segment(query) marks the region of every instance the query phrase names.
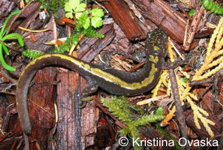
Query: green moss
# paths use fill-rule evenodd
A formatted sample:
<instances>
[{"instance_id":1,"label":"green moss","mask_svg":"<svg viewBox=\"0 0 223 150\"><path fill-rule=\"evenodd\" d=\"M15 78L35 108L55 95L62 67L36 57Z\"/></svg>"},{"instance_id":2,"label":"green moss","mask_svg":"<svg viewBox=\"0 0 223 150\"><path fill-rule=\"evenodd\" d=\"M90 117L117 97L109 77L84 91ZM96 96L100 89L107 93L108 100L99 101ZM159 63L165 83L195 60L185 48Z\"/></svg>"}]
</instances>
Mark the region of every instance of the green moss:
<instances>
[{"instance_id":1,"label":"green moss","mask_svg":"<svg viewBox=\"0 0 223 150\"><path fill-rule=\"evenodd\" d=\"M130 133L132 137L133 138L135 139L140 138L140 133L138 129L139 126L144 126L148 124L148 123L162 121L160 120L164 119L162 107L158 108L155 114L145 115L141 116L143 117L136 118L132 116L131 110L132 106L129 102L127 98L123 96L122 97L112 96L109 100L105 98L101 97L101 101L104 106L108 107L109 112L110 111L118 118L122 121L126 123L128 127L126 128L121 129L120 132L121 136L126 136L126 134ZM142 149L142 147L137 147L137 146L133 148L136 149ZM138 110L140 113L139 109L138 107Z\"/></svg>"}]
</instances>

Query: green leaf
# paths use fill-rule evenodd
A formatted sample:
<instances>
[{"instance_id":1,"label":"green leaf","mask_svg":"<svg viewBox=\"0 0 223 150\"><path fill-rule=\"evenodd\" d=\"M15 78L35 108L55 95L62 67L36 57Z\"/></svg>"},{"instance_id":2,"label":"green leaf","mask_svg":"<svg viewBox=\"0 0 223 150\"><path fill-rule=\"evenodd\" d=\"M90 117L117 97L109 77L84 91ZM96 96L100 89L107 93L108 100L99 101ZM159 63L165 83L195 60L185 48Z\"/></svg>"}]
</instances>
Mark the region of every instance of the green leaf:
<instances>
[{"instance_id":1,"label":"green leaf","mask_svg":"<svg viewBox=\"0 0 223 150\"><path fill-rule=\"evenodd\" d=\"M3 37L2 41L4 41L11 38L17 38L18 42L19 42L20 46L24 46L24 42L22 36L18 33L13 33L9 34Z\"/></svg>"},{"instance_id":2,"label":"green leaf","mask_svg":"<svg viewBox=\"0 0 223 150\"><path fill-rule=\"evenodd\" d=\"M75 10L75 8L76 8L80 5L80 1L82 0L70 0L69 2L73 9Z\"/></svg>"},{"instance_id":3,"label":"green leaf","mask_svg":"<svg viewBox=\"0 0 223 150\"><path fill-rule=\"evenodd\" d=\"M87 24L85 25L86 20L87 20L88 17L89 19L89 15L87 14L89 14L88 10L85 10L81 15L79 18L79 19L76 20L75 25L75 30L78 31L82 30L83 26L84 26L84 24L86 28Z\"/></svg>"},{"instance_id":4,"label":"green leaf","mask_svg":"<svg viewBox=\"0 0 223 150\"><path fill-rule=\"evenodd\" d=\"M71 12L71 13L75 12L75 11L80 5L80 0L68 0L70 1L66 2L64 8L66 12Z\"/></svg>"},{"instance_id":5,"label":"green leaf","mask_svg":"<svg viewBox=\"0 0 223 150\"><path fill-rule=\"evenodd\" d=\"M9 51L7 47L2 43L2 47L6 54L9 55Z\"/></svg>"},{"instance_id":6,"label":"green leaf","mask_svg":"<svg viewBox=\"0 0 223 150\"><path fill-rule=\"evenodd\" d=\"M80 12L85 10L86 8L86 4L84 3L82 3L78 6L77 7L74 12Z\"/></svg>"},{"instance_id":7,"label":"green leaf","mask_svg":"<svg viewBox=\"0 0 223 150\"><path fill-rule=\"evenodd\" d=\"M72 12L73 11L71 6L69 2L67 2L66 4L65 2L65 7L64 8L66 12Z\"/></svg>"},{"instance_id":8,"label":"green leaf","mask_svg":"<svg viewBox=\"0 0 223 150\"><path fill-rule=\"evenodd\" d=\"M6 27L6 28L2 34L2 38L9 29L9 27Z\"/></svg>"},{"instance_id":9,"label":"green leaf","mask_svg":"<svg viewBox=\"0 0 223 150\"><path fill-rule=\"evenodd\" d=\"M76 19L80 19L80 17L81 17L83 13L81 12L76 12L75 15Z\"/></svg>"},{"instance_id":10,"label":"green leaf","mask_svg":"<svg viewBox=\"0 0 223 150\"><path fill-rule=\"evenodd\" d=\"M3 56L2 47L3 43L0 43L0 61L2 64L3 68L5 68L7 70L11 71L15 71L16 69L15 68L11 66L6 63Z\"/></svg>"},{"instance_id":11,"label":"green leaf","mask_svg":"<svg viewBox=\"0 0 223 150\"><path fill-rule=\"evenodd\" d=\"M4 33L6 32L4 31L7 24L11 17L15 15L20 13L22 11L18 10L13 12L7 17L7 18L4 23L0 32L0 38L4 37L3 36L3 32Z\"/></svg>"},{"instance_id":12,"label":"green leaf","mask_svg":"<svg viewBox=\"0 0 223 150\"><path fill-rule=\"evenodd\" d=\"M77 12L76 11L75 16L78 20L81 19L83 20L84 17L84 20L89 17L89 11L87 10L82 11L84 12Z\"/></svg>"},{"instance_id":13,"label":"green leaf","mask_svg":"<svg viewBox=\"0 0 223 150\"><path fill-rule=\"evenodd\" d=\"M102 9L94 8L96 9L93 9L91 10L92 16L103 17L104 15L104 13Z\"/></svg>"},{"instance_id":14,"label":"green leaf","mask_svg":"<svg viewBox=\"0 0 223 150\"><path fill-rule=\"evenodd\" d=\"M98 17L92 17L91 19L91 23L94 28L98 28L98 27L102 26L103 23L102 18Z\"/></svg>"},{"instance_id":15,"label":"green leaf","mask_svg":"<svg viewBox=\"0 0 223 150\"><path fill-rule=\"evenodd\" d=\"M67 13L64 15L68 18L72 18L71 19L73 18L73 14L71 13Z\"/></svg>"}]
</instances>

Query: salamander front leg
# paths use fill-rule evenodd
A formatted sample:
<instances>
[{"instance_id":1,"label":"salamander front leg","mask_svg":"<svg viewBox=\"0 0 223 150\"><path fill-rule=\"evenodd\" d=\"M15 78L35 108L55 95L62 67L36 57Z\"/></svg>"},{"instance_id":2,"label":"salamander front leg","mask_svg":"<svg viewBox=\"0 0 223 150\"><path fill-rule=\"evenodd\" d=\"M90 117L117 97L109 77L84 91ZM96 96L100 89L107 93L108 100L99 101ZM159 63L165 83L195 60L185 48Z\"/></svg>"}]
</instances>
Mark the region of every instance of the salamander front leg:
<instances>
[{"instance_id":1,"label":"salamander front leg","mask_svg":"<svg viewBox=\"0 0 223 150\"><path fill-rule=\"evenodd\" d=\"M91 84L83 90L81 94L81 100L84 102L92 100L92 97L89 96L93 94L98 90L98 85L96 84Z\"/></svg>"}]
</instances>

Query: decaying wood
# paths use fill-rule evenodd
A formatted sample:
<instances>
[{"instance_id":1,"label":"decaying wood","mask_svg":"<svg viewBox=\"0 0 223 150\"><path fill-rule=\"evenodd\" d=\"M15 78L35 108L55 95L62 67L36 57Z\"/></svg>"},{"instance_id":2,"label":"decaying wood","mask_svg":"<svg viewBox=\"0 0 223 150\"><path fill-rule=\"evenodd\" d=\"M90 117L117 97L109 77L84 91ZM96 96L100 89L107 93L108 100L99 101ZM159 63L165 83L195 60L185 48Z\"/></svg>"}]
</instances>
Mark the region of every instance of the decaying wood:
<instances>
[{"instance_id":1,"label":"decaying wood","mask_svg":"<svg viewBox=\"0 0 223 150\"><path fill-rule=\"evenodd\" d=\"M0 18L2 18L6 16L8 16L8 15L14 8L15 6L16 8L16 3L12 1L6 0L1 0L0 3ZM1 20L0 22L1 24L3 20Z\"/></svg>"},{"instance_id":2,"label":"decaying wood","mask_svg":"<svg viewBox=\"0 0 223 150\"><path fill-rule=\"evenodd\" d=\"M49 67L51 68L46 68L37 72L36 76L34 77L33 84L30 88L28 98L28 103L30 120L32 125L32 136L28 137L31 142L34 138L39 144L41 148L46 149L47 149L47 142L48 138L47 136L49 133L54 124L55 115L54 111L55 95L55 87L51 82L55 81L56 79L56 72L55 68ZM36 147L35 143L31 143L30 148L33 149Z\"/></svg>"},{"instance_id":3,"label":"decaying wood","mask_svg":"<svg viewBox=\"0 0 223 150\"><path fill-rule=\"evenodd\" d=\"M44 44L54 39L54 32L50 30L49 31L43 32L33 33L36 39L38 39L35 43L32 38L29 38L30 34L29 32L25 32L23 36L25 37L24 40L24 41L26 44L26 48L29 49L37 49L43 51L43 52L50 48L51 46ZM54 17L52 16L49 21L48 26L49 29L53 29L54 27Z\"/></svg>"},{"instance_id":4,"label":"decaying wood","mask_svg":"<svg viewBox=\"0 0 223 150\"><path fill-rule=\"evenodd\" d=\"M60 80L60 82L57 86L57 94L58 92L57 101L58 115L57 140L57 149L63 149L65 150L74 147L76 147L76 130L77 130L75 122L76 121L75 116L75 107L74 92L78 87L78 74L74 72L63 72L58 74L58 79L56 80Z\"/></svg>"},{"instance_id":5,"label":"decaying wood","mask_svg":"<svg viewBox=\"0 0 223 150\"><path fill-rule=\"evenodd\" d=\"M113 26L113 24L109 24L109 25L102 26L104 27L97 32L104 34L105 38L101 39L95 38L87 38L89 37L82 38L84 39L80 41L80 49L78 49L77 53L79 58L85 61L89 62L93 60L95 56L99 54L101 50L103 50L107 45L111 43L115 36L115 32Z\"/></svg>"},{"instance_id":6,"label":"decaying wood","mask_svg":"<svg viewBox=\"0 0 223 150\"><path fill-rule=\"evenodd\" d=\"M171 37L172 38L178 42L182 43L184 38L185 29L186 23L185 18L180 15L179 12L178 12L174 10L165 3L164 1L160 0L154 0L154 2L151 2L147 0L132 0L135 5L139 8L141 12L144 17L150 20L158 26L165 30Z\"/></svg>"},{"instance_id":7,"label":"decaying wood","mask_svg":"<svg viewBox=\"0 0 223 150\"><path fill-rule=\"evenodd\" d=\"M11 22L10 23L11 27L9 31L6 33L13 32L19 33L22 31L17 27L20 26L24 27L23 25L27 25L25 24L28 23L30 21L34 21L33 15L35 15L36 11L38 11L40 4L38 3L30 2L30 3L25 6L27 7L24 7L19 15L18 14L16 18L15 16L16 21L11 20L13 21ZM17 19L18 18L20 19ZM22 26L21 24L22 23Z\"/></svg>"},{"instance_id":8,"label":"decaying wood","mask_svg":"<svg viewBox=\"0 0 223 150\"><path fill-rule=\"evenodd\" d=\"M127 4L122 0L110 0L103 3L103 4L109 12L115 21L122 29L125 33L129 40L133 41L138 40L145 39L147 36L145 32L141 27L138 20L134 14L129 8Z\"/></svg>"},{"instance_id":9,"label":"decaying wood","mask_svg":"<svg viewBox=\"0 0 223 150\"><path fill-rule=\"evenodd\" d=\"M98 118L97 116L96 109L94 102L92 101L91 105L88 105L82 109L81 110L81 136L77 137L76 114L75 108L76 102L75 104L76 99L74 99L74 91L77 90L79 84L80 84L78 79L79 77L78 73L72 72L73 71L69 71L67 72L63 72L58 74L58 80L60 80L60 82L57 86L57 91L58 95L57 100L58 114L59 116L57 132L57 148L65 150L69 149L73 149L77 148L77 142L78 138L81 139L80 144L83 150L86 147L93 146L94 144L95 135L96 131L96 122ZM84 85L85 88L87 86L86 81L82 80L81 81Z\"/></svg>"}]
</instances>

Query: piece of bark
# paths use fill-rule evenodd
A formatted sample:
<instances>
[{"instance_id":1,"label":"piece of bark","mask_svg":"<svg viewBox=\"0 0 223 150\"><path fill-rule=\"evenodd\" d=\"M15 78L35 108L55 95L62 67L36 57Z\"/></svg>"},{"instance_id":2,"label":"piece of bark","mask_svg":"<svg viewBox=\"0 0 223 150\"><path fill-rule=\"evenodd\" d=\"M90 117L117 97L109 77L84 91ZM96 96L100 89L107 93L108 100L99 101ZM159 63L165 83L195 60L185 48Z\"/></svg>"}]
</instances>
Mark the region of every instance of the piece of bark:
<instances>
[{"instance_id":1,"label":"piece of bark","mask_svg":"<svg viewBox=\"0 0 223 150\"><path fill-rule=\"evenodd\" d=\"M128 39L132 41L145 39L147 36L145 32L139 24L139 20L136 18L135 14L131 11L126 3L122 0L110 0L103 3L103 4L109 12L115 21L122 29L125 33L128 38Z\"/></svg>"},{"instance_id":2,"label":"piece of bark","mask_svg":"<svg viewBox=\"0 0 223 150\"><path fill-rule=\"evenodd\" d=\"M99 117L98 110L96 108L95 104L95 100L92 100L90 103L90 105L85 105L87 106L82 109L81 110L81 129L82 145L82 149L86 149L86 148L94 146L95 144L97 128L96 128ZM85 81L86 83L86 80Z\"/></svg>"},{"instance_id":3,"label":"piece of bark","mask_svg":"<svg viewBox=\"0 0 223 150\"><path fill-rule=\"evenodd\" d=\"M54 82L56 79L56 72L55 68L48 67L38 71L32 82L33 83L34 83L30 88L28 97L27 101L28 101L29 114L32 127L32 134L33 135L29 136L30 141L36 140L42 149L46 149L47 147L48 134L49 134L51 128L53 127L54 123L55 116L54 112L55 112L54 108L55 98L55 86L50 82ZM36 147L36 143L32 143L31 142L30 147L32 149Z\"/></svg>"},{"instance_id":4,"label":"piece of bark","mask_svg":"<svg viewBox=\"0 0 223 150\"><path fill-rule=\"evenodd\" d=\"M58 80L60 80L60 82L57 86L57 91L58 95L57 99L58 107L58 111L59 117L57 131L57 149L61 149L65 150L70 149L78 149L77 147L78 141L77 143L78 138L81 139L81 144L79 143L81 145L81 149L85 149L85 147L88 147L94 145L95 136L96 130L96 121L98 117L97 116L95 105L93 101L92 100L92 105L88 105L82 109L81 110L81 137L77 137L76 114L75 108L76 102L75 104L76 99L74 99L74 91L78 88L79 82L78 77L79 79L79 75L77 73L70 71L66 72L63 72L58 74ZM89 84L86 84L86 80L81 80L81 85L85 85L81 87L85 87Z\"/></svg>"},{"instance_id":5,"label":"piece of bark","mask_svg":"<svg viewBox=\"0 0 223 150\"><path fill-rule=\"evenodd\" d=\"M12 11L16 6L15 2L8 0L1 0L0 3L0 18L1 18L0 22L0 26L2 26L3 22L2 23L3 19L2 18L9 15L10 11L11 13Z\"/></svg>"},{"instance_id":6,"label":"piece of bark","mask_svg":"<svg viewBox=\"0 0 223 150\"><path fill-rule=\"evenodd\" d=\"M85 37L80 43L80 49L78 49L77 53L79 58L85 61L89 62L93 60L95 56L99 54L101 50L103 50L107 45L111 43L115 36L115 32L113 26L113 24L109 24L109 25L102 26L104 27L97 32L103 33L105 37L102 39L95 38L91 38Z\"/></svg>"},{"instance_id":7,"label":"piece of bark","mask_svg":"<svg viewBox=\"0 0 223 150\"><path fill-rule=\"evenodd\" d=\"M63 72L58 74L57 80L61 82L57 84L57 92L58 94L57 99L58 119L58 125L57 130L58 132L56 133L57 137L57 149L62 149L66 150L67 149L71 149L76 147L76 134L75 115L75 111L74 106L75 108L74 92L78 87L78 74L74 72L68 72L70 71L66 72Z\"/></svg>"},{"instance_id":8,"label":"piece of bark","mask_svg":"<svg viewBox=\"0 0 223 150\"><path fill-rule=\"evenodd\" d=\"M183 42L186 24L185 18L181 16L178 12L167 5L168 4L161 0L154 0L154 2L150 2L146 0L132 0L135 5L137 5L141 12L144 17L150 20L156 24L159 27L165 30L171 37L172 38L178 42L182 43Z\"/></svg>"},{"instance_id":9,"label":"piece of bark","mask_svg":"<svg viewBox=\"0 0 223 150\"><path fill-rule=\"evenodd\" d=\"M43 52L50 48L51 46L44 44L45 43L46 43L54 39L54 32L50 30L50 31L43 32L33 33L37 40L35 43L32 38L29 37L30 33L25 32L24 35L25 36L24 41L26 44L26 49L30 49L39 50L43 51ZM55 26L54 27L55 22L54 21L54 17L52 16L49 21L48 24L48 28L53 30Z\"/></svg>"},{"instance_id":10,"label":"piece of bark","mask_svg":"<svg viewBox=\"0 0 223 150\"><path fill-rule=\"evenodd\" d=\"M10 29L7 31L7 35L10 32L16 33L20 33L22 31L17 27L20 26L25 27L20 24L26 24L29 20L30 22L31 17L35 14L36 11L38 11L40 4L37 2L31 2L27 4L15 18L15 20L9 21L8 25L11 25Z\"/></svg>"}]
</instances>

